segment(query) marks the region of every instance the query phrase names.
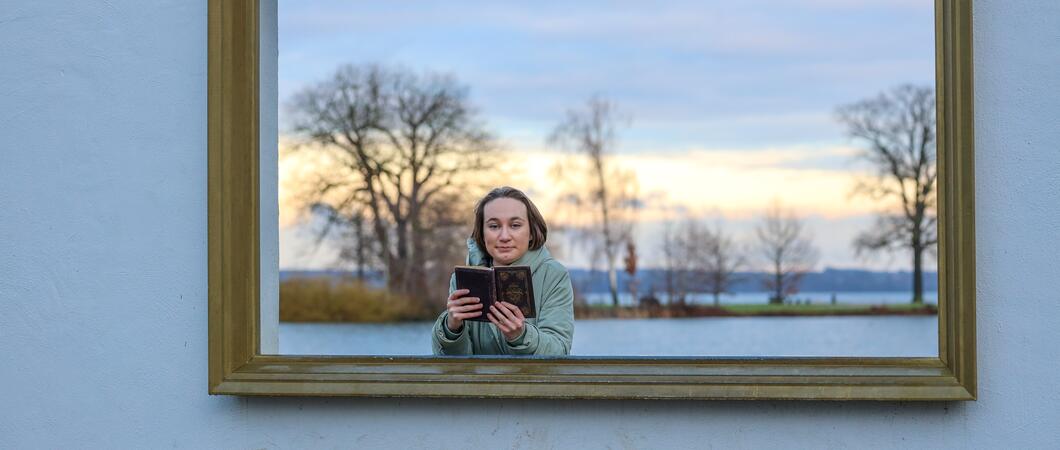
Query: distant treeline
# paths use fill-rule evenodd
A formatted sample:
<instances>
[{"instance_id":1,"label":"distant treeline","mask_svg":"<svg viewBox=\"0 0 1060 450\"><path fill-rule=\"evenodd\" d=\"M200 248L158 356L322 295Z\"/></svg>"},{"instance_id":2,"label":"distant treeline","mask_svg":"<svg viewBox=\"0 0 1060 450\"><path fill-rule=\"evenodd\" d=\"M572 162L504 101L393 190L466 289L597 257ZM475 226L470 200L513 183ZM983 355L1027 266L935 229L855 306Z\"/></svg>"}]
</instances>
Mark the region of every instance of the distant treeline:
<instances>
[{"instance_id":1,"label":"distant treeline","mask_svg":"<svg viewBox=\"0 0 1060 450\"><path fill-rule=\"evenodd\" d=\"M912 285L912 271L897 271L891 272L854 269L839 269L827 268L823 271L807 273L800 283L800 292L861 292L884 291L909 291ZM603 271L592 271L585 269L570 269L573 284L579 291L587 293L601 293L608 292L607 274ZM645 269L638 272L636 276L642 295L649 291L662 292L666 289L665 271L658 269ZM355 278L355 272L340 270L323 270L295 271L280 270L280 282L293 278L331 278L337 280L345 278ZM738 279L731 287L731 292L763 292L762 279L769 275L763 272L741 272L736 274ZM365 273L365 284L374 288L383 288L386 284L382 271L369 271ZM926 291L937 291L938 285L937 271L925 271L924 287ZM629 275L624 272L618 272L618 281L620 292L628 292Z\"/></svg>"},{"instance_id":2,"label":"distant treeline","mask_svg":"<svg viewBox=\"0 0 1060 450\"><path fill-rule=\"evenodd\" d=\"M828 268L822 271L807 273L799 283L799 290L803 292L861 292L884 291L909 291L912 287L912 271L885 272L854 269L836 269ZM595 293L608 292L607 274L602 271L591 271L584 269L570 269L573 284L582 291ZM764 292L762 279L771 275L764 272L737 272L735 276L736 280L730 287L730 292ZM666 278L665 271L657 269L639 270L636 277L639 282L639 289L642 294L649 291L662 292L666 290ZM924 271L924 285L926 291L937 291L937 273ZM630 277L625 272L618 272L619 292L627 292Z\"/></svg>"}]
</instances>

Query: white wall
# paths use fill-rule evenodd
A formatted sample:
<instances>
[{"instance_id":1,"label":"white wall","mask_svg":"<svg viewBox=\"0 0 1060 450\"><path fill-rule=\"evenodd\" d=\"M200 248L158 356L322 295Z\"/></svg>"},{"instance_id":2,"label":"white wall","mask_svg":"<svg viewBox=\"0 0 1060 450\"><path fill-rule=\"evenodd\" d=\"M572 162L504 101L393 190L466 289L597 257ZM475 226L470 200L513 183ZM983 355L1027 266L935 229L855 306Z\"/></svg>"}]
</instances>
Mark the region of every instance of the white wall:
<instances>
[{"instance_id":1,"label":"white wall","mask_svg":"<svg viewBox=\"0 0 1060 450\"><path fill-rule=\"evenodd\" d=\"M277 138L278 116L278 91L277 68L278 60L277 5L276 0L262 0L260 4L260 33L259 50L260 54L259 71L260 75L259 134L260 159L259 163L260 241L264 243L277 243L273 245L263 245L259 257L260 271L261 305L259 317L260 354L279 354L279 272L274 269L279 267L279 226L277 218L279 213L278 194L278 143Z\"/></svg>"},{"instance_id":2,"label":"white wall","mask_svg":"<svg viewBox=\"0 0 1060 450\"><path fill-rule=\"evenodd\" d=\"M206 63L206 1L0 1L0 448L43 447L193 447L197 448L320 447L464 447L464 441L493 448L582 447L838 447L1055 447L1060 443L1060 390L1054 382L1060 365L1057 325L1060 320L1060 65L1060 1L976 1L978 309L980 400L973 403L915 403L540 401L254 398L207 396Z\"/></svg>"}]
</instances>

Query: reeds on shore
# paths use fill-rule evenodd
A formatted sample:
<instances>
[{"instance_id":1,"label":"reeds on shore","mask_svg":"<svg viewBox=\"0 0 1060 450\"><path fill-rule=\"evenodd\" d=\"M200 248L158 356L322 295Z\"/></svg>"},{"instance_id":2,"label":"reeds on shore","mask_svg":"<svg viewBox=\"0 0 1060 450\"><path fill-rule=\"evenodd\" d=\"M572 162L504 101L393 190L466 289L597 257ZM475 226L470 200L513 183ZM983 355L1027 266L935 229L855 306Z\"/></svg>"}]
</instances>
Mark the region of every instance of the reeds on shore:
<instances>
[{"instance_id":1,"label":"reeds on shore","mask_svg":"<svg viewBox=\"0 0 1060 450\"><path fill-rule=\"evenodd\" d=\"M287 279L280 283L280 303L279 320L283 322L356 322L377 323L432 320L441 310L436 311L411 298L369 286L355 278L339 278L308 277Z\"/></svg>"}]
</instances>

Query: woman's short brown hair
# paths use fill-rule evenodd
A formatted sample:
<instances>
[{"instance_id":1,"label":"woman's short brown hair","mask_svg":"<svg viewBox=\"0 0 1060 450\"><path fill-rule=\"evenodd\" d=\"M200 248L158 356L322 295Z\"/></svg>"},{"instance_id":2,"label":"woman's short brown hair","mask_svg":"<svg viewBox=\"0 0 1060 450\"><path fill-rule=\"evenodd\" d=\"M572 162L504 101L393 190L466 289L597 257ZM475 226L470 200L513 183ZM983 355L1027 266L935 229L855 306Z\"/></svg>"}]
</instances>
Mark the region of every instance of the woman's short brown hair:
<instances>
[{"instance_id":1,"label":"woman's short brown hair","mask_svg":"<svg viewBox=\"0 0 1060 450\"><path fill-rule=\"evenodd\" d=\"M508 186L504 186L493 189L476 204L475 211L475 222L473 228L472 237L486 258L491 260L484 241L484 209L486 204L496 199L503 198L510 198L520 201L525 205L530 229L530 235L529 250L537 250L543 246L547 238L547 226L543 217L532 201L520 190Z\"/></svg>"}]
</instances>

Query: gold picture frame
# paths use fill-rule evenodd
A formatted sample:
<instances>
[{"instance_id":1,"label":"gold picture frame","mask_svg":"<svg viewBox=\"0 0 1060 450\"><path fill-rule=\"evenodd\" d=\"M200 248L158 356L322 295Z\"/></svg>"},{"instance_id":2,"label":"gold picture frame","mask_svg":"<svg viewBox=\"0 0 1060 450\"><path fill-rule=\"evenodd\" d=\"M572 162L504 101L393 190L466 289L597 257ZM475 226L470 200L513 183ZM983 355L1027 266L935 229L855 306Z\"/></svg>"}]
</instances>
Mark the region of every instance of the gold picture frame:
<instances>
[{"instance_id":1,"label":"gold picture frame","mask_svg":"<svg viewBox=\"0 0 1060 450\"><path fill-rule=\"evenodd\" d=\"M975 278L972 40L971 0L935 0L935 15L939 187L938 210L939 236L939 353L938 357L898 358L626 358L351 357L263 355L260 350L259 183L259 6L257 0L210 0L208 42L208 138L209 394L238 395L573 398L642 399L818 399L841 400L974 400L976 396Z\"/></svg>"}]
</instances>

